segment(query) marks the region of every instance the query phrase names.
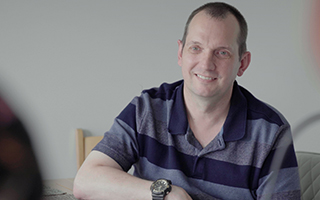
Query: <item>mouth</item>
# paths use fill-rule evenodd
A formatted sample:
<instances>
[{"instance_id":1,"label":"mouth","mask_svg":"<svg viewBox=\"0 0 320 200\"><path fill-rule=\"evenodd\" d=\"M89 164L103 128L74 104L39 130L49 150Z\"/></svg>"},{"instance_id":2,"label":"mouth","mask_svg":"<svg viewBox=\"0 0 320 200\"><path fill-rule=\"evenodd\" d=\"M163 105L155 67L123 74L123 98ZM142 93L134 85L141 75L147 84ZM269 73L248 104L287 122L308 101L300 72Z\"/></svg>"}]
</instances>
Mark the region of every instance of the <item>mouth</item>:
<instances>
[{"instance_id":1,"label":"mouth","mask_svg":"<svg viewBox=\"0 0 320 200\"><path fill-rule=\"evenodd\" d=\"M202 75L197 74L195 75L201 79L206 80L213 80L213 78L204 76Z\"/></svg>"}]
</instances>

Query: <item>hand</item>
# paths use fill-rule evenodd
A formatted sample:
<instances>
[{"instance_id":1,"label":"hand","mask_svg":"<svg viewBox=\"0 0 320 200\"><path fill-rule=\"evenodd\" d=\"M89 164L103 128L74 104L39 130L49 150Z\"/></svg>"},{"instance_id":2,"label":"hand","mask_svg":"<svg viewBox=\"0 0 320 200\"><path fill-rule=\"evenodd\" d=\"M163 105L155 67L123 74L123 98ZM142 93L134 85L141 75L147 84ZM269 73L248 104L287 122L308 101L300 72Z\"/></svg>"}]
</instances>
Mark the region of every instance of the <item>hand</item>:
<instances>
[{"instance_id":1,"label":"hand","mask_svg":"<svg viewBox=\"0 0 320 200\"><path fill-rule=\"evenodd\" d=\"M189 195L183 188L176 186L172 185L172 189L170 193L165 197L165 200L192 200L192 199Z\"/></svg>"}]
</instances>

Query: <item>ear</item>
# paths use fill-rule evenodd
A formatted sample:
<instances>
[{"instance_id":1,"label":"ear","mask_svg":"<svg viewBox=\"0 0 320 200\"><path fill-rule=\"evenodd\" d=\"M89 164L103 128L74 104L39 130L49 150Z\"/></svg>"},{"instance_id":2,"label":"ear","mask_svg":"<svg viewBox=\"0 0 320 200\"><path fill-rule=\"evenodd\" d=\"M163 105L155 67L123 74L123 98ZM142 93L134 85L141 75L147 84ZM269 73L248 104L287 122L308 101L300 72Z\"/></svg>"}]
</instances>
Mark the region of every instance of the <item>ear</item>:
<instances>
[{"instance_id":1,"label":"ear","mask_svg":"<svg viewBox=\"0 0 320 200\"><path fill-rule=\"evenodd\" d=\"M182 58L183 48L183 44L181 40L178 40L178 62L179 66L182 66Z\"/></svg>"},{"instance_id":2,"label":"ear","mask_svg":"<svg viewBox=\"0 0 320 200\"><path fill-rule=\"evenodd\" d=\"M240 77L242 76L248 67L251 61L251 53L248 51L243 54L240 62L241 64L238 71L237 75Z\"/></svg>"}]
</instances>

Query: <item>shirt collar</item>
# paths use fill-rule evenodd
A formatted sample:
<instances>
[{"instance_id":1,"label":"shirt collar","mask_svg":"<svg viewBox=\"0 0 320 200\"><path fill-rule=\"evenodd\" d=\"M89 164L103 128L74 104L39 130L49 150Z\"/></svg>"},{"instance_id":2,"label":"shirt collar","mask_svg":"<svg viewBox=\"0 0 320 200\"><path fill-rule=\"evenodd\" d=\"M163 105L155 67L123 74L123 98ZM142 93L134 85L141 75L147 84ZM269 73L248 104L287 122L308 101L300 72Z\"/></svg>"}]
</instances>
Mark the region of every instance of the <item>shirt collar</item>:
<instances>
[{"instance_id":1,"label":"shirt collar","mask_svg":"<svg viewBox=\"0 0 320 200\"><path fill-rule=\"evenodd\" d=\"M244 137L246 128L247 110L247 103L246 99L242 93L239 86L235 80L233 90L229 112L226 120L223 126L223 137L225 141L235 141L240 139ZM174 92L173 97L174 101L172 107L169 122L168 129L170 133L175 135L178 134L186 134L188 127L188 123L183 95L183 81Z\"/></svg>"},{"instance_id":2,"label":"shirt collar","mask_svg":"<svg viewBox=\"0 0 320 200\"><path fill-rule=\"evenodd\" d=\"M178 134L186 134L188 126L188 122L187 117L185 105L183 96L183 92L184 82L182 82L175 91L173 95L173 105L172 105L170 117L169 122L168 129L170 133L175 135Z\"/></svg>"},{"instance_id":3,"label":"shirt collar","mask_svg":"<svg viewBox=\"0 0 320 200\"><path fill-rule=\"evenodd\" d=\"M223 137L225 141L234 141L239 140L244 137L246 129L247 109L247 101L245 97L242 93L240 87L236 81L235 80L233 88L233 92L230 103L230 107L228 115L226 120L223 126L224 134L223 132Z\"/></svg>"}]
</instances>

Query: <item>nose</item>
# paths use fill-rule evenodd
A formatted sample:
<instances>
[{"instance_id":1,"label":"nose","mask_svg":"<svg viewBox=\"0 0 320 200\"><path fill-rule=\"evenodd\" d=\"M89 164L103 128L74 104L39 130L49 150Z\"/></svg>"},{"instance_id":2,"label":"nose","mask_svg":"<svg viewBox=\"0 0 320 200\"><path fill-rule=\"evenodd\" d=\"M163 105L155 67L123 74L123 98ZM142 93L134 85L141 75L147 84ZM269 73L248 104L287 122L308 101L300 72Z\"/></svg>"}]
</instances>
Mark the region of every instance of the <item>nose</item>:
<instances>
[{"instance_id":1,"label":"nose","mask_svg":"<svg viewBox=\"0 0 320 200\"><path fill-rule=\"evenodd\" d=\"M202 65L201 65L204 69L209 70L214 70L216 67L215 56L214 58L213 53L209 52L205 53L204 52L202 59Z\"/></svg>"}]
</instances>

